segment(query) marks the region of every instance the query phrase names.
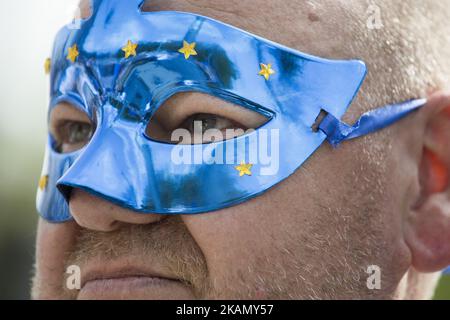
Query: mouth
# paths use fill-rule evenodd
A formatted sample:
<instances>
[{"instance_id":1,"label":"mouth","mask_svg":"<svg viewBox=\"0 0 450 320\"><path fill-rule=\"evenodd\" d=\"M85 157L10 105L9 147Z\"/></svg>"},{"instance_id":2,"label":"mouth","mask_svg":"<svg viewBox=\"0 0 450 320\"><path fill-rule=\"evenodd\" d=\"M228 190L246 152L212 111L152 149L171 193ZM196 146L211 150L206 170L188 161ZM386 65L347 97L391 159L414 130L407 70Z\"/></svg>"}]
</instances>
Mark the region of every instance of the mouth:
<instances>
[{"instance_id":1,"label":"mouth","mask_svg":"<svg viewBox=\"0 0 450 320\"><path fill-rule=\"evenodd\" d=\"M82 270L81 284L81 288L78 293L77 299L84 300L122 300L126 299L137 300L173 300L194 299L193 291L187 283L168 274L145 266L139 265L130 261L125 262L101 262L87 264Z\"/></svg>"}]
</instances>

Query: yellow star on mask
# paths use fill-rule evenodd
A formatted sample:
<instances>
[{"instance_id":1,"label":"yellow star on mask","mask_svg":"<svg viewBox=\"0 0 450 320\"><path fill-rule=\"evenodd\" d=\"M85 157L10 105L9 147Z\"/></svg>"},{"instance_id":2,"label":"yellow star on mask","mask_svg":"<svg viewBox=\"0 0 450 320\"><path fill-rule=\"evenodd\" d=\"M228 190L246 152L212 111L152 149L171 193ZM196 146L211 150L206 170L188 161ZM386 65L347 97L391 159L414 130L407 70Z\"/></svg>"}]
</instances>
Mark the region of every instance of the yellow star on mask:
<instances>
[{"instance_id":1,"label":"yellow star on mask","mask_svg":"<svg viewBox=\"0 0 450 320\"><path fill-rule=\"evenodd\" d=\"M136 56L136 50L138 46L139 45L132 42L133 41L128 40L127 44L121 50L125 52L125 58L129 58L131 56Z\"/></svg>"},{"instance_id":2,"label":"yellow star on mask","mask_svg":"<svg viewBox=\"0 0 450 320\"><path fill-rule=\"evenodd\" d=\"M48 57L45 61L44 66L45 74L49 74L51 70L51 59L49 58Z\"/></svg>"},{"instance_id":3,"label":"yellow star on mask","mask_svg":"<svg viewBox=\"0 0 450 320\"><path fill-rule=\"evenodd\" d=\"M239 171L239 176L241 177L245 175L247 175L252 176L251 169L253 165L254 164L247 164L243 161L240 162L242 163L234 168L238 171Z\"/></svg>"},{"instance_id":4,"label":"yellow star on mask","mask_svg":"<svg viewBox=\"0 0 450 320\"><path fill-rule=\"evenodd\" d=\"M196 43L194 42L190 44L186 41L183 41L183 47L177 51L184 54L186 61L192 54L193 56L197 55L197 53L195 49Z\"/></svg>"},{"instance_id":5,"label":"yellow star on mask","mask_svg":"<svg viewBox=\"0 0 450 320\"><path fill-rule=\"evenodd\" d=\"M73 45L73 46L68 49L67 61L68 60L69 60L73 63L74 63L79 55L78 49L76 44Z\"/></svg>"},{"instance_id":6,"label":"yellow star on mask","mask_svg":"<svg viewBox=\"0 0 450 320\"><path fill-rule=\"evenodd\" d=\"M45 175L41 177L39 181L39 188L42 192L47 186L48 182L48 177L49 179L48 175Z\"/></svg>"},{"instance_id":7,"label":"yellow star on mask","mask_svg":"<svg viewBox=\"0 0 450 320\"><path fill-rule=\"evenodd\" d=\"M275 74L275 71L272 69L271 64L267 64L260 63L261 71L260 69L259 75L263 76L266 80L269 80L269 77L274 74Z\"/></svg>"}]
</instances>

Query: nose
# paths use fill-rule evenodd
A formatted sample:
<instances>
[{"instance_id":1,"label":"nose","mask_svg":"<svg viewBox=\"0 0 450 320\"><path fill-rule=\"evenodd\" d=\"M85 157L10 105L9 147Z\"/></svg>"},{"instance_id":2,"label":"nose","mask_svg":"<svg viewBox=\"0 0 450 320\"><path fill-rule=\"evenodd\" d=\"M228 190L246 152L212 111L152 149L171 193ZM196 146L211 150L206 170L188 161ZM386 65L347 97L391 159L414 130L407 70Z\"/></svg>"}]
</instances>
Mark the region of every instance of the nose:
<instances>
[{"instance_id":1,"label":"nose","mask_svg":"<svg viewBox=\"0 0 450 320\"><path fill-rule=\"evenodd\" d=\"M145 214L139 213L123 208L103 199L90 194L80 189L73 189L70 196L69 203L70 212L77 224L84 228L95 231L106 232L110 232L119 229L124 224L149 224L158 222L163 219L163 215L153 214Z\"/></svg>"}]
</instances>

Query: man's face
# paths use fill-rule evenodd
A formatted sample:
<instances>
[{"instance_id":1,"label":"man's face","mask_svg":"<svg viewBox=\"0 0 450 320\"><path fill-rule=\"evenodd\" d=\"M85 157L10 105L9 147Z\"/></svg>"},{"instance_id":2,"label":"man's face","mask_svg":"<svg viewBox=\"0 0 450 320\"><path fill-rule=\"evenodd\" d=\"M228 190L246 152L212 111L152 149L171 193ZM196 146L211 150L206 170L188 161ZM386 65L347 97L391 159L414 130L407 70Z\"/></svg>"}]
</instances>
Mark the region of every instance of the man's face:
<instances>
[{"instance_id":1,"label":"man's face","mask_svg":"<svg viewBox=\"0 0 450 320\"><path fill-rule=\"evenodd\" d=\"M240 205L214 212L196 215L166 216L153 214L143 215L125 209L76 189L72 192L69 204L74 221L60 224L51 224L41 219L38 227L36 273L33 289L35 298L132 298L155 299L212 298L360 298L369 297L388 298L394 296L399 282L409 266L410 257L401 234L401 213L408 204L407 175L401 165L402 154L401 142L404 134L401 128L412 123L406 121L386 131L348 143L337 149L324 145L293 175L264 194ZM343 36L333 30L333 21L346 18L340 5L338 12L326 6L309 2L295 5L295 17L290 13L294 8L276 1L261 1L259 8L249 1L180 1L155 1L146 9L191 11L218 19L309 53L330 57L341 54L342 46L339 42ZM89 120L72 106L64 104L57 107L51 116L50 130L60 130L61 124L76 123L74 137L62 141L61 149L69 151L85 143L83 124L89 125ZM201 114L214 114L214 106L208 107L208 97L198 94L181 96L174 103L202 105ZM75 264L81 268L81 290L69 290L66 286L66 268ZM377 265L383 272L381 290L370 290L367 286L367 267ZM369 102L358 98L344 119L353 120ZM263 121L255 115L241 116L236 110L235 118L247 121L243 126L250 127ZM291 32L293 23L296 30L309 30L299 35ZM170 121L174 114L166 113L165 120ZM399 139L385 139L396 135Z\"/></svg>"}]
</instances>

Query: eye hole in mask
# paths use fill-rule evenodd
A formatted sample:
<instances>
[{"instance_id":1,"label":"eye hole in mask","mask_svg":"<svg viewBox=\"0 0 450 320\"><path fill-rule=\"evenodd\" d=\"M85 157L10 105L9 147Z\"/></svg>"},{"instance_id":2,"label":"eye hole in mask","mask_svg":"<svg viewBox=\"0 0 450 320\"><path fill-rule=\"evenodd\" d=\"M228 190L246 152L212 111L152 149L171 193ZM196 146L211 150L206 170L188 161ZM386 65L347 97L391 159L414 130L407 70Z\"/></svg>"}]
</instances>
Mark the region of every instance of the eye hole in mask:
<instances>
[{"instance_id":1,"label":"eye hole in mask","mask_svg":"<svg viewBox=\"0 0 450 320\"><path fill-rule=\"evenodd\" d=\"M173 144L203 144L231 139L245 134L252 130L256 129L268 122L270 118L249 109L206 94L194 92L176 94L168 100L159 108L146 127L146 135L153 140ZM94 133L96 127L86 114L71 104L63 102L56 106L50 114L49 130L53 140L53 147L56 152L65 154L79 150L88 144Z\"/></svg>"},{"instance_id":2,"label":"eye hole in mask","mask_svg":"<svg viewBox=\"0 0 450 320\"><path fill-rule=\"evenodd\" d=\"M78 150L84 147L90 140L95 130L95 128L92 122L87 115L75 107L67 103L61 103L52 110L50 117L49 128L53 141L53 147L56 152L63 153L70 153Z\"/></svg>"},{"instance_id":3,"label":"eye hole in mask","mask_svg":"<svg viewBox=\"0 0 450 320\"><path fill-rule=\"evenodd\" d=\"M166 143L175 144L203 144L231 139L245 134L252 130L256 129L267 123L270 119L260 113L204 93L194 92L185 92L176 94L169 99L158 109L150 120L146 128L146 136L154 140Z\"/></svg>"}]
</instances>

